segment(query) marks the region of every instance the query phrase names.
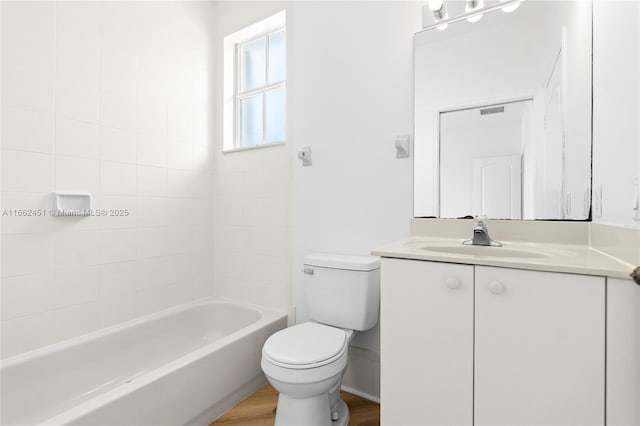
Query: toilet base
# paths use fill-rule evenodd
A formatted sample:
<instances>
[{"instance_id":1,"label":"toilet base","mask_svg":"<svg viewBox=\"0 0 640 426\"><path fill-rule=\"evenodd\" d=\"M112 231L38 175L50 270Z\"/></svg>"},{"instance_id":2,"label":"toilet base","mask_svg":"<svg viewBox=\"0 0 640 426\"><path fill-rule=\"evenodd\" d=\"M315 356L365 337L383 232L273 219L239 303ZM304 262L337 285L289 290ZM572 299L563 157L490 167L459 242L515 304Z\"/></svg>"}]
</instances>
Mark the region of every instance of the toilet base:
<instances>
[{"instance_id":1,"label":"toilet base","mask_svg":"<svg viewBox=\"0 0 640 426\"><path fill-rule=\"evenodd\" d=\"M339 399L338 404L338 410L339 418L332 422L332 426L347 426L350 418L348 407L345 402L341 399Z\"/></svg>"},{"instance_id":2,"label":"toilet base","mask_svg":"<svg viewBox=\"0 0 640 426\"><path fill-rule=\"evenodd\" d=\"M275 422L275 426L347 426L350 417L348 407L342 399L338 399L331 411L330 397L329 393L307 398L293 398L280 393L277 408ZM337 413L337 420L332 420L335 415Z\"/></svg>"}]
</instances>

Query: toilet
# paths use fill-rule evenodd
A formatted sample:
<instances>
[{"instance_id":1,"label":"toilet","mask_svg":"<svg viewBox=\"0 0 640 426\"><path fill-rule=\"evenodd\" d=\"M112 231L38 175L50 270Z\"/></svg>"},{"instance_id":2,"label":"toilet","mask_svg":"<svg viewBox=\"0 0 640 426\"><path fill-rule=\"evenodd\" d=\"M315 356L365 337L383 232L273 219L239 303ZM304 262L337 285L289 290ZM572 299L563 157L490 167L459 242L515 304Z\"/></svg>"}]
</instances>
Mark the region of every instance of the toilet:
<instances>
[{"instance_id":1,"label":"toilet","mask_svg":"<svg viewBox=\"0 0 640 426\"><path fill-rule=\"evenodd\" d=\"M357 256L318 253L305 256L303 272L305 273L304 292L310 320L280 331L269 337L263 346L261 366L268 380L279 393L275 426L347 426L349 419L348 407L339 395L342 379L347 366L349 346L356 332L370 329L378 323L380 294L380 258L372 256Z\"/></svg>"}]
</instances>

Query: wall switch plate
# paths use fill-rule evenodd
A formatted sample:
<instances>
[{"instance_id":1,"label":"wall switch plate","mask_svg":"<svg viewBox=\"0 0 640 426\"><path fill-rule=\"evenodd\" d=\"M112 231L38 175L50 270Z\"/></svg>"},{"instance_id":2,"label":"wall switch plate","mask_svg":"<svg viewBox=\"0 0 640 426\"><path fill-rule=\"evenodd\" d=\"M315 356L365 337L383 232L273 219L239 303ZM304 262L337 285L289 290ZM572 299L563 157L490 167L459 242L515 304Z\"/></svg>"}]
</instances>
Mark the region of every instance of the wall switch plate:
<instances>
[{"instance_id":1,"label":"wall switch plate","mask_svg":"<svg viewBox=\"0 0 640 426\"><path fill-rule=\"evenodd\" d=\"M297 158L302 160L303 166L310 166L312 165L311 152L311 148L309 147L303 147L297 154Z\"/></svg>"},{"instance_id":2,"label":"wall switch plate","mask_svg":"<svg viewBox=\"0 0 640 426\"><path fill-rule=\"evenodd\" d=\"M400 135L395 138L396 158L408 158L410 155L410 135Z\"/></svg>"}]
</instances>

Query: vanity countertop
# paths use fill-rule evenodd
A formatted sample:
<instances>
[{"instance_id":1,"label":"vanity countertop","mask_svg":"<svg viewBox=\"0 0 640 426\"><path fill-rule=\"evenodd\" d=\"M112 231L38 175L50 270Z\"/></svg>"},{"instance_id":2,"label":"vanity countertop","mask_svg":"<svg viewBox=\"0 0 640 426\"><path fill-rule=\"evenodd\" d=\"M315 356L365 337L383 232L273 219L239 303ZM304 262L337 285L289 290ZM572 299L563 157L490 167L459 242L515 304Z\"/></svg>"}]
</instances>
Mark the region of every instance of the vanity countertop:
<instances>
[{"instance_id":1,"label":"vanity countertop","mask_svg":"<svg viewBox=\"0 0 640 426\"><path fill-rule=\"evenodd\" d=\"M420 236L414 236L374 249L371 254L385 257L480 265L590 275L629 279L629 275L635 266L586 245L541 243L530 243L518 241L501 241L503 247L463 246L464 239Z\"/></svg>"}]
</instances>

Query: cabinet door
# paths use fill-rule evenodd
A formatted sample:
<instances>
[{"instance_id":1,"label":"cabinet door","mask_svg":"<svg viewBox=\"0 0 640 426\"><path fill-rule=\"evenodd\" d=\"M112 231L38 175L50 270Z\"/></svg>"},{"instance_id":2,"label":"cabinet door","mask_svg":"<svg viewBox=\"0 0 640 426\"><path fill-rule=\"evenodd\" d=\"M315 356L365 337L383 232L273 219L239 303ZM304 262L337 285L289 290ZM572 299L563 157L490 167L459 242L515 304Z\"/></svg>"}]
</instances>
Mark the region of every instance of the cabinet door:
<instances>
[{"instance_id":1,"label":"cabinet door","mask_svg":"<svg viewBox=\"0 0 640 426\"><path fill-rule=\"evenodd\" d=\"M626 425L640 425L640 287L630 280L608 279L607 286L607 425L611 426Z\"/></svg>"},{"instance_id":2,"label":"cabinet door","mask_svg":"<svg viewBox=\"0 0 640 426\"><path fill-rule=\"evenodd\" d=\"M476 294L475 317L475 398L474 415L475 425L604 425L605 377L605 287L604 278L565 274L486 267L476 267L475 286Z\"/></svg>"},{"instance_id":3,"label":"cabinet door","mask_svg":"<svg viewBox=\"0 0 640 426\"><path fill-rule=\"evenodd\" d=\"M386 425L471 425L473 420L473 266L398 259L383 258L381 270L381 424Z\"/></svg>"}]
</instances>

